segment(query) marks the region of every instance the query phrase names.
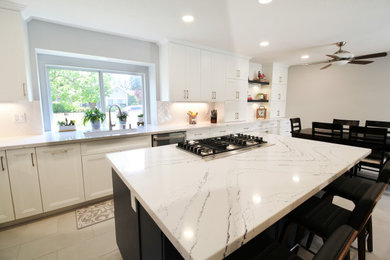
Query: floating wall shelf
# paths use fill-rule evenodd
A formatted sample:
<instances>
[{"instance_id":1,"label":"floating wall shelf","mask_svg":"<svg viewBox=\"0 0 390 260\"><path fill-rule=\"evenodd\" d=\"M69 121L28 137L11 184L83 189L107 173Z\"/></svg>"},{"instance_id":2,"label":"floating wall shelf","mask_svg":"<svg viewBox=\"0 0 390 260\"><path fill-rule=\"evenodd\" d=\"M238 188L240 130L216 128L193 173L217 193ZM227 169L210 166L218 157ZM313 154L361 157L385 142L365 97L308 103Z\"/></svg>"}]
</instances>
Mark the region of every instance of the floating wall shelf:
<instances>
[{"instance_id":1,"label":"floating wall shelf","mask_svg":"<svg viewBox=\"0 0 390 260\"><path fill-rule=\"evenodd\" d=\"M269 102L269 100L264 99L262 100L247 100L247 102Z\"/></svg>"},{"instance_id":2,"label":"floating wall shelf","mask_svg":"<svg viewBox=\"0 0 390 260\"><path fill-rule=\"evenodd\" d=\"M248 83L253 84L268 85L271 83L263 81L258 81L248 80Z\"/></svg>"}]
</instances>

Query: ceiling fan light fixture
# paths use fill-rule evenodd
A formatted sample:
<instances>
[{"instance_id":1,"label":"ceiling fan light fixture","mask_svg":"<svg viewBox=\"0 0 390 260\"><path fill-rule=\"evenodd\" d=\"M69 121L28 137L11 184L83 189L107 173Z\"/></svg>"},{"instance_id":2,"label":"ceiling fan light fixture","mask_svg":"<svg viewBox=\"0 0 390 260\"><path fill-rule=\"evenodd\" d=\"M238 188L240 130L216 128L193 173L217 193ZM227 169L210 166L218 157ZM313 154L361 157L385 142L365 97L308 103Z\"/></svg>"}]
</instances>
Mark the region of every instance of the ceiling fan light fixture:
<instances>
[{"instance_id":1,"label":"ceiling fan light fixture","mask_svg":"<svg viewBox=\"0 0 390 260\"><path fill-rule=\"evenodd\" d=\"M348 63L350 61L348 60L340 60L332 62L333 66L334 65L342 66Z\"/></svg>"}]
</instances>

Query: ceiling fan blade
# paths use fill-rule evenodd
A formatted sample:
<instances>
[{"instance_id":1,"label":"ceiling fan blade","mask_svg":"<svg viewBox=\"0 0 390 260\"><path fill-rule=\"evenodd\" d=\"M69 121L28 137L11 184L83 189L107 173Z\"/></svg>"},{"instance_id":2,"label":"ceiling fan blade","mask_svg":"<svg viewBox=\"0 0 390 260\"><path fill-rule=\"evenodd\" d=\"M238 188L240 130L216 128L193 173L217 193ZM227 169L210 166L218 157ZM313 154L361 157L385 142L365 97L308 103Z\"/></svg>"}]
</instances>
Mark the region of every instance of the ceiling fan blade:
<instances>
[{"instance_id":1,"label":"ceiling fan blade","mask_svg":"<svg viewBox=\"0 0 390 260\"><path fill-rule=\"evenodd\" d=\"M334 59L339 59L339 57L335 55L325 55L327 56Z\"/></svg>"},{"instance_id":2,"label":"ceiling fan blade","mask_svg":"<svg viewBox=\"0 0 390 260\"><path fill-rule=\"evenodd\" d=\"M329 60L325 60L327 61L322 61L309 63L301 64L302 65L313 65L325 63L329 63L332 61Z\"/></svg>"},{"instance_id":3,"label":"ceiling fan blade","mask_svg":"<svg viewBox=\"0 0 390 260\"><path fill-rule=\"evenodd\" d=\"M365 55L361 55L361 56L354 57L354 59L363 59L376 58L383 57L387 56L387 53L385 52L380 52L382 53L377 53Z\"/></svg>"},{"instance_id":4,"label":"ceiling fan blade","mask_svg":"<svg viewBox=\"0 0 390 260\"><path fill-rule=\"evenodd\" d=\"M347 63L356 64L364 65L369 64L375 62L373 61L358 60L351 60L353 61L350 61Z\"/></svg>"},{"instance_id":5,"label":"ceiling fan blade","mask_svg":"<svg viewBox=\"0 0 390 260\"><path fill-rule=\"evenodd\" d=\"M331 64L329 64L323 67L319 69L322 70L323 70L333 65Z\"/></svg>"}]
</instances>

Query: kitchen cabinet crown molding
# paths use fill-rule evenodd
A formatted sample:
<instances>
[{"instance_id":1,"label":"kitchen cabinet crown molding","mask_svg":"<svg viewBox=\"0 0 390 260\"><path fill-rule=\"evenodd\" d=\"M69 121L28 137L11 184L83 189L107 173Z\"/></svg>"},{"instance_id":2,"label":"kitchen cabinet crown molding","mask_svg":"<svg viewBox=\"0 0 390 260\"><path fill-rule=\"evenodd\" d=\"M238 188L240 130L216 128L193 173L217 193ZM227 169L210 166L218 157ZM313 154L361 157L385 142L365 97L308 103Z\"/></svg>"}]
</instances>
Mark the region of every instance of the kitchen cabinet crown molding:
<instances>
[{"instance_id":1,"label":"kitchen cabinet crown molding","mask_svg":"<svg viewBox=\"0 0 390 260\"><path fill-rule=\"evenodd\" d=\"M0 8L3 9L15 11L22 11L24 10L26 6L18 3L2 0L0 0Z\"/></svg>"}]
</instances>

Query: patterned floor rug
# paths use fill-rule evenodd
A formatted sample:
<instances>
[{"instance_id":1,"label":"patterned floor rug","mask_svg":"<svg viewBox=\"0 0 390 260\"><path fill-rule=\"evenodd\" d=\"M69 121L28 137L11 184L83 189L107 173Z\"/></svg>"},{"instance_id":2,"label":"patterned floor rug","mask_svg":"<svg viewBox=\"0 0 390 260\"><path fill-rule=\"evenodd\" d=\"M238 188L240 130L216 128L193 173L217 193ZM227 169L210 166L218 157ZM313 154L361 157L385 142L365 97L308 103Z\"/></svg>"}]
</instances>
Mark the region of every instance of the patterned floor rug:
<instances>
[{"instance_id":1,"label":"patterned floor rug","mask_svg":"<svg viewBox=\"0 0 390 260\"><path fill-rule=\"evenodd\" d=\"M98 203L78 209L75 211L76 217L77 229L81 229L101 222L114 218L114 204L112 199L102 202Z\"/></svg>"}]
</instances>

